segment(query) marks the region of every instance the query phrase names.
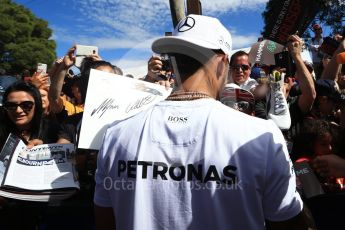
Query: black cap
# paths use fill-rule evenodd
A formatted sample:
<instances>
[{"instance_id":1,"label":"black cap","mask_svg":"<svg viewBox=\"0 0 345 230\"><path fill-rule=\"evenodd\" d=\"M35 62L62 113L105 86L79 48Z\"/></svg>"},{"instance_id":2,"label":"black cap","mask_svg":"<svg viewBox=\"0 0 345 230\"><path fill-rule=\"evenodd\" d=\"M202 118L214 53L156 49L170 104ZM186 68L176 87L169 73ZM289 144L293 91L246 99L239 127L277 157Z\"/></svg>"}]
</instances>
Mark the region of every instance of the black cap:
<instances>
[{"instance_id":1,"label":"black cap","mask_svg":"<svg viewBox=\"0 0 345 230\"><path fill-rule=\"evenodd\" d=\"M340 94L336 87L336 85L334 81L333 80L325 79L320 79L316 81L315 85L317 96L326 96L331 99L335 100L339 100L340 98Z\"/></svg>"}]
</instances>

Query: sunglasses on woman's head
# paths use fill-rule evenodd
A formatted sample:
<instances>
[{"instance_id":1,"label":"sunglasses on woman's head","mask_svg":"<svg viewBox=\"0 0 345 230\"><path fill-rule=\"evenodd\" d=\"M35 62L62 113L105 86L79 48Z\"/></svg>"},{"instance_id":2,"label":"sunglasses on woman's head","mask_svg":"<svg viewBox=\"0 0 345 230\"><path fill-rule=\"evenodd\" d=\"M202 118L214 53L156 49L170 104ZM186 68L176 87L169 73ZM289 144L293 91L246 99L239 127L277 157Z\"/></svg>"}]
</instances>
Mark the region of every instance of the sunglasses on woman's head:
<instances>
[{"instance_id":1,"label":"sunglasses on woman's head","mask_svg":"<svg viewBox=\"0 0 345 230\"><path fill-rule=\"evenodd\" d=\"M232 65L231 68L235 70L240 70L241 68L244 72L245 71L249 70L250 66L248 65L243 64L241 65Z\"/></svg>"},{"instance_id":2,"label":"sunglasses on woman's head","mask_svg":"<svg viewBox=\"0 0 345 230\"><path fill-rule=\"evenodd\" d=\"M35 102L29 101L24 101L18 104L13 102L5 102L3 106L7 111L16 111L18 106L24 111L27 112L31 111L32 107L33 109L34 103Z\"/></svg>"}]
</instances>

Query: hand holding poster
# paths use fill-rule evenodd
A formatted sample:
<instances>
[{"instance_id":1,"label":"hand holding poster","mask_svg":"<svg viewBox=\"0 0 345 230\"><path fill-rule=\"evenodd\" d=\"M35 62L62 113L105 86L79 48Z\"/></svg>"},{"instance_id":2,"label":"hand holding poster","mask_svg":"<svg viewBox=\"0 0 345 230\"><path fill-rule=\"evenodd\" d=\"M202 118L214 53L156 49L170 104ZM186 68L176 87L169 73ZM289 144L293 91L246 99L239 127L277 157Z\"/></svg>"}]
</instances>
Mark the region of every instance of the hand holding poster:
<instances>
[{"instance_id":1,"label":"hand holding poster","mask_svg":"<svg viewBox=\"0 0 345 230\"><path fill-rule=\"evenodd\" d=\"M81 128L78 148L93 149L98 150L101 145L103 135L109 125L115 121L122 120L132 116L164 99L170 94L171 90L159 85L118 75L91 69L90 76Z\"/></svg>"}]
</instances>

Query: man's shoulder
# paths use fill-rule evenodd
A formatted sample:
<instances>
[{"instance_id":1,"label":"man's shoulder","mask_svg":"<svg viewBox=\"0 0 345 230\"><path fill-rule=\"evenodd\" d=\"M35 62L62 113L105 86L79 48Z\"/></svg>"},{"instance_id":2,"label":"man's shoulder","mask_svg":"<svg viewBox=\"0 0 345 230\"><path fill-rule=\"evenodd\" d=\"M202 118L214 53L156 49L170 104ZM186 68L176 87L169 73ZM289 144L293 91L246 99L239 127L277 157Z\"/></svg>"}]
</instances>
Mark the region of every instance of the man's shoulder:
<instances>
[{"instance_id":1,"label":"man's shoulder","mask_svg":"<svg viewBox=\"0 0 345 230\"><path fill-rule=\"evenodd\" d=\"M251 116L245 114L230 108L218 101L214 100L206 101L202 102L198 102L198 105L204 105L207 109L203 108L202 112L198 113L198 121L200 122L203 120L217 129L218 127L235 128L242 128L256 130L268 130L268 127L272 126L272 122L262 119ZM116 133L120 130L130 129L132 127L138 128L142 126L146 123L148 118L153 119L162 119L167 110L176 112L177 110L182 111L185 107L187 112L191 109L188 104L181 106L181 104L177 104L174 107L174 103L164 102L155 105L135 115L130 117L123 120L113 122L108 128L108 132ZM197 106L192 108L194 112L197 111L199 107ZM204 116L204 119L200 118Z\"/></svg>"},{"instance_id":2,"label":"man's shoulder","mask_svg":"<svg viewBox=\"0 0 345 230\"><path fill-rule=\"evenodd\" d=\"M114 132L112 131L130 127L135 127L137 128L144 125L149 117L151 122L151 120L159 119L163 119L164 113L165 115L171 112L176 113L176 111L182 112L185 111L196 110L200 107L206 108L209 107L211 111L214 105L223 105L219 101L213 100L196 101L193 104L192 101L185 102L169 101L163 101L159 102L153 106L142 111L132 116L125 119L116 121L108 126L108 131ZM200 113L199 116L204 116L204 113Z\"/></svg>"},{"instance_id":3,"label":"man's shoulder","mask_svg":"<svg viewBox=\"0 0 345 230\"><path fill-rule=\"evenodd\" d=\"M245 129L260 130L260 129L264 131L269 129L276 126L275 125L272 121L271 121L252 116L246 114L233 109L220 103L218 103L220 104L214 108L213 113L214 117L213 122L217 123L221 127L232 127L232 128L236 127L240 128L238 131Z\"/></svg>"}]
</instances>

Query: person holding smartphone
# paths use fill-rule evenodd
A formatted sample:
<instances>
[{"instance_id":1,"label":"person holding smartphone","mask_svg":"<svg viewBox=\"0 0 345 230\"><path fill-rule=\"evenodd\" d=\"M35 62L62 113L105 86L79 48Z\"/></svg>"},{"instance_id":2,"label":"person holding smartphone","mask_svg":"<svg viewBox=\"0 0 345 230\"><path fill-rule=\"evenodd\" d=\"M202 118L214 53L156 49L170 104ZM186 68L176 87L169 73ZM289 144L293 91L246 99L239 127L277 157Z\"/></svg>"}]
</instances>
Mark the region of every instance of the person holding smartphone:
<instances>
[{"instance_id":1,"label":"person holding smartphone","mask_svg":"<svg viewBox=\"0 0 345 230\"><path fill-rule=\"evenodd\" d=\"M311 50L313 63L314 70L316 75L316 79L319 79L321 76L321 64L323 56L323 54L321 50L320 51L320 46L321 46L324 40L322 36L323 31L321 26L319 24L315 24L314 26L313 24L312 30L314 33L314 37L308 40L307 44L310 50Z\"/></svg>"}]
</instances>

